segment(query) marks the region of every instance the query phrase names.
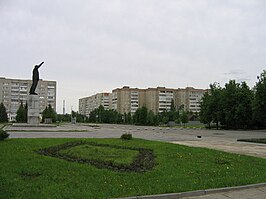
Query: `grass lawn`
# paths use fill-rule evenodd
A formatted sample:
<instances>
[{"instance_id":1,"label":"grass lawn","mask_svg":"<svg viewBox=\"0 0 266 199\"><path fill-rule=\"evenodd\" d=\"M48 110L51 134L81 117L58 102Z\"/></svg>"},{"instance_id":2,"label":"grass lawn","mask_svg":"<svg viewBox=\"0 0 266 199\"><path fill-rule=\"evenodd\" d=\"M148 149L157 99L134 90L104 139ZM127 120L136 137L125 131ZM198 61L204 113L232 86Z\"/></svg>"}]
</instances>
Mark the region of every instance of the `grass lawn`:
<instances>
[{"instance_id":1,"label":"grass lawn","mask_svg":"<svg viewBox=\"0 0 266 199\"><path fill-rule=\"evenodd\" d=\"M266 138L263 138L259 139L240 139L237 141L248 142L252 142L257 143L266 144Z\"/></svg>"},{"instance_id":2,"label":"grass lawn","mask_svg":"<svg viewBox=\"0 0 266 199\"><path fill-rule=\"evenodd\" d=\"M123 141L119 139L10 139L0 143L0 198L6 199L11 198L105 198L110 198L152 194L157 194L177 192L241 185L256 183L266 182L266 159L233 154L201 148L196 148L160 142L150 141L135 139L128 141ZM97 159L101 161L108 161L117 164L125 164L127 165L137 157L138 152L136 148L152 149L155 156L155 166L145 172L128 172L116 171L106 168L101 168L84 163L70 161L60 158L62 155L71 155L77 157L88 159ZM73 141L92 142L99 145L84 144L66 148L57 151L58 158L40 154L36 152L42 149L47 149Z\"/></svg>"},{"instance_id":3,"label":"grass lawn","mask_svg":"<svg viewBox=\"0 0 266 199\"><path fill-rule=\"evenodd\" d=\"M88 159L89 158L94 160L111 161L118 164L125 164L129 165L133 160L134 158L138 153L139 152L127 149L117 149L98 146L86 145L80 145L67 149L61 150L59 154L61 154L65 155L65 154L74 156L80 158Z\"/></svg>"}]
</instances>

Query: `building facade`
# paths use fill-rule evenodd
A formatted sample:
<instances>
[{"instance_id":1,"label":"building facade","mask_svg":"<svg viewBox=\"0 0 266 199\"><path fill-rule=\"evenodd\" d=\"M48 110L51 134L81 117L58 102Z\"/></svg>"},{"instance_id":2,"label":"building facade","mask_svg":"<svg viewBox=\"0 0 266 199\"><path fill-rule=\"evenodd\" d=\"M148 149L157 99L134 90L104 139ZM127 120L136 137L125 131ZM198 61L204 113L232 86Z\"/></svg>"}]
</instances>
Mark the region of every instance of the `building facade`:
<instances>
[{"instance_id":1,"label":"building facade","mask_svg":"<svg viewBox=\"0 0 266 199\"><path fill-rule=\"evenodd\" d=\"M186 111L195 112L200 112L200 102L203 95L207 90L203 89L196 89L192 87L188 87L184 89L179 88L179 89L168 88L162 87L142 89L135 88L131 88L127 86L123 87L114 89L111 93L105 93L106 96L106 101L109 101L109 107L107 102L105 108L106 109L112 109L117 111L122 114L125 113L129 113L134 114L139 107L146 106L148 110L152 110L154 113L158 113L170 110L172 101L173 101L176 108L179 109L181 108ZM79 99L79 110L81 114L88 116L91 111L103 104L102 98L96 96L102 96L104 93L101 93L96 95ZM109 96L109 100L107 99Z\"/></svg>"},{"instance_id":2,"label":"building facade","mask_svg":"<svg viewBox=\"0 0 266 199\"><path fill-rule=\"evenodd\" d=\"M169 111L171 107L171 103L173 99L174 100L175 89L168 88L162 87L158 87L156 88L149 88L145 90L146 95L145 106L149 109L147 110L151 110L155 113L158 113L166 111Z\"/></svg>"},{"instance_id":3,"label":"building facade","mask_svg":"<svg viewBox=\"0 0 266 199\"><path fill-rule=\"evenodd\" d=\"M89 97L86 97L79 99L79 113L83 115L89 116L90 112L97 108L101 105L106 109L110 109L111 107L111 100L110 93L99 93Z\"/></svg>"},{"instance_id":4,"label":"building facade","mask_svg":"<svg viewBox=\"0 0 266 199\"><path fill-rule=\"evenodd\" d=\"M2 101L7 110L9 121L15 121L16 115L16 113L21 103L21 102L25 105L27 102L27 100L29 93L32 81L30 80L15 79L11 79L0 77L0 104ZM40 115L44 109L49 105L55 110L56 110L56 81L48 81L40 79L38 83L36 90L40 97Z\"/></svg>"},{"instance_id":5,"label":"building facade","mask_svg":"<svg viewBox=\"0 0 266 199\"><path fill-rule=\"evenodd\" d=\"M185 111L194 112L192 113L199 112L200 112L200 102L205 92L207 92L207 90L200 89L196 89L192 87L188 87L184 89L178 89L177 93L176 94L176 102L177 100L176 106L177 108L181 108L182 107Z\"/></svg>"},{"instance_id":6,"label":"building facade","mask_svg":"<svg viewBox=\"0 0 266 199\"><path fill-rule=\"evenodd\" d=\"M122 88L118 88L113 90L112 93L112 109L117 111L120 113L130 113L134 114L138 108L143 106L145 102L145 91L144 89L132 88L125 86Z\"/></svg>"}]
</instances>

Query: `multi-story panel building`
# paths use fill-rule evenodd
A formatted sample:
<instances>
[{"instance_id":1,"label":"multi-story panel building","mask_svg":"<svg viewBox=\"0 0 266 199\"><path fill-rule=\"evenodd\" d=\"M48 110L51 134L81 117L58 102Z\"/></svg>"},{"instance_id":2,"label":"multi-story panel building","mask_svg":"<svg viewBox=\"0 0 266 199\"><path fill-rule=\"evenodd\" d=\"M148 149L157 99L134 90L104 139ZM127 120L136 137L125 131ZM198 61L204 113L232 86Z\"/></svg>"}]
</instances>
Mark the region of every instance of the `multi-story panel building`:
<instances>
[{"instance_id":1,"label":"multi-story panel building","mask_svg":"<svg viewBox=\"0 0 266 199\"><path fill-rule=\"evenodd\" d=\"M89 97L86 97L79 99L79 113L84 115L89 116L90 112L97 108L101 105L106 109L110 109L111 105L111 102L110 93L99 93Z\"/></svg>"},{"instance_id":2,"label":"multi-story panel building","mask_svg":"<svg viewBox=\"0 0 266 199\"><path fill-rule=\"evenodd\" d=\"M151 110L155 113L167 111L169 111L171 107L171 103L173 99L175 102L174 96L176 89L167 88L163 87L158 87L156 88L149 88L145 90L145 106L149 109L147 110Z\"/></svg>"},{"instance_id":3,"label":"multi-story panel building","mask_svg":"<svg viewBox=\"0 0 266 199\"><path fill-rule=\"evenodd\" d=\"M159 97L158 111L156 112L159 112L170 111L172 100L174 100L174 95L175 89L171 89L163 87L159 87L157 88Z\"/></svg>"},{"instance_id":4,"label":"multi-story panel building","mask_svg":"<svg viewBox=\"0 0 266 199\"><path fill-rule=\"evenodd\" d=\"M200 102L204 94L207 90L203 89L196 89L192 87L188 87L184 89L178 89L177 96L177 106L178 108L183 107L185 111L196 112L200 112Z\"/></svg>"},{"instance_id":5,"label":"multi-story panel building","mask_svg":"<svg viewBox=\"0 0 266 199\"><path fill-rule=\"evenodd\" d=\"M118 88L113 90L112 93L112 109L116 110L120 113L130 113L134 114L138 108L144 105L145 99L145 91L144 89L132 88L125 86L122 88Z\"/></svg>"},{"instance_id":6,"label":"multi-story panel building","mask_svg":"<svg viewBox=\"0 0 266 199\"><path fill-rule=\"evenodd\" d=\"M156 113L160 110L158 110L159 105L159 101L158 92L157 88L148 88L147 90L146 88L145 95L145 106L146 106L148 110L152 110L155 114Z\"/></svg>"},{"instance_id":7,"label":"multi-story panel building","mask_svg":"<svg viewBox=\"0 0 266 199\"><path fill-rule=\"evenodd\" d=\"M15 79L11 79L0 77L0 102L3 102L7 110L9 120L14 122L16 115L16 113L19 107L21 102L24 104L26 104L28 96L32 81L30 80ZM56 109L56 81L49 81L43 80L41 79L38 84L36 91L39 95L40 97L40 114L49 104L55 111Z\"/></svg>"},{"instance_id":8,"label":"multi-story panel building","mask_svg":"<svg viewBox=\"0 0 266 199\"><path fill-rule=\"evenodd\" d=\"M135 113L136 111L139 107L139 91L133 90L135 91L131 91L130 96L130 111L131 113Z\"/></svg>"},{"instance_id":9,"label":"multi-story panel building","mask_svg":"<svg viewBox=\"0 0 266 199\"><path fill-rule=\"evenodd\" d=\"M203 89L195 89L191 87L188 87L184 89L176 89L161 87L144 89L132 88L126 86L114 89L111 94L106 94L106 104L105 109L112 109L117 111L120 113L130 113L134 114L139 107L146 106L148 110L151 110L155 113L157 113L171 110L171 104L173 100L176 109L182 108L186 111L199 112L200 108L199 103L204 93L207 91ZM79 109L80 113L89 116L89 112L101 105L103 105L102 98L98 97L97 99L97 95L101 96L104 94L102 93L90 97L79 99ZM109 108L107 102L109 99Z\"/></svg>"}]
</instances>

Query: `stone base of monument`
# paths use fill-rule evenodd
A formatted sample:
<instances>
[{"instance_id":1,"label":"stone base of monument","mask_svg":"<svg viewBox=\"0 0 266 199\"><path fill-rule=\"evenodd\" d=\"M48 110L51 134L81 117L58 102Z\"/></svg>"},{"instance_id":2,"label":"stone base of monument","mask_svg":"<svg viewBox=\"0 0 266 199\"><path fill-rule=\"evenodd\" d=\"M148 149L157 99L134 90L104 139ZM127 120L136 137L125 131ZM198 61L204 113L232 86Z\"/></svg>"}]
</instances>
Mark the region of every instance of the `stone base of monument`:
<instances>
[{"instance_id":1,"label":"stone base of monument","mask_svg":"<svg viewBox=\"0 0 266 199\"><path fill-rule=\"evenodd\" d=\"M28 98L27 102L28 108L28 114L27 123L31 125L39 125L40 123L40 109L39 96L37 95L29 95Z\"/></svg>"}]
</instances>

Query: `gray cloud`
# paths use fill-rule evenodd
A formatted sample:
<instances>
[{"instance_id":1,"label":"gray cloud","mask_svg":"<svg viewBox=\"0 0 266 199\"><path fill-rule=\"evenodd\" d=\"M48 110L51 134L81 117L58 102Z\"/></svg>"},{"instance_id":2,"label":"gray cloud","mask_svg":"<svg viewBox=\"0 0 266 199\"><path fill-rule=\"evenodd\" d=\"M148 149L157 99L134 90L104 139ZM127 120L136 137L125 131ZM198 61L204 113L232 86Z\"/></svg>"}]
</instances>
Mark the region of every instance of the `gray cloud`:
<instances>
[{"instance_id":1,"label":"gray cloud","mask_svg":"<svg viewBox=\"0 0 266 199\"><path fill-rule=\"evenodd\" d=\"M241 75L245 73L244 70L239 69L235 69L233 70L232 70L226 73L223 74L225 75Z\"/></svg>"},{"instance_id":2,"label":"gray cloud","mask_svg":"<svg viewBox=\"0 0 266 199\"><path fill-rule=\"evenodd\" d=\"M265 68L266 36L266 4L264 0L227 0L223 1L203 0L169 0L165 1L153 0L79 0L75 1L43 0L38 1L28 0L14 0L12 1L0 1L0 60L1 76L17 78L30 78L33 65L44 60L45 64L41 71L41 78L58 81L58 112L62 111L61 105L63 99L66 99L69 111L72 104L77 109L77 99L84 96L126 85L134 87L154 87L158 86L177 87L193 86L204 88L216 81L222 85L230 79L245 79L252 86L256 80L256 76Z\"/></svg>"}]
</instances>

